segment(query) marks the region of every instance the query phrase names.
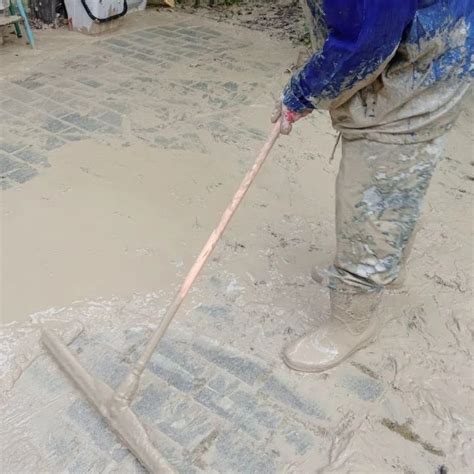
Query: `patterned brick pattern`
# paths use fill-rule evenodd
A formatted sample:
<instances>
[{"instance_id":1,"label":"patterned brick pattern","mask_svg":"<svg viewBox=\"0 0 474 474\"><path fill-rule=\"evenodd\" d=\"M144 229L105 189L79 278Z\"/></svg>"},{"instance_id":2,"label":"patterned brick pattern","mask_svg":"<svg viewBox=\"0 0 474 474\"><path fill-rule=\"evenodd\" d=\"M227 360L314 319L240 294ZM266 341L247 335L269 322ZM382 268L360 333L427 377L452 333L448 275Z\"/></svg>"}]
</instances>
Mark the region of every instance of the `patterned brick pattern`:
<instances>
[{"instance_id":1,"label":"patterned brick pattern","mask_svg":"<svg viewBox=\"0 0 474 474\"><path fill-rule=\"evenodd\" d=\"M244 354L202 337L192 340L174 329L163 341L148 367L133 408L142 421L151 429L160 449L179 472L187 473L216 471L220 472L271 473L278 472L278 467L329 447L325 434L328 426L338 414L319 404L318 397L308 397L290 380L287 369L274 369L261 359ZM109 430L105 423L56 367L48 356L42 356L34 362L15 386L15 399L31 407L32 418L29 422L29 438L50 472L141 472L142 468ZM89 372L115 387L123 377L129 365L142 350L146 337L143 331L125 332L126 347L120 347L120 353L111 348L123 344L123 334L108 334L99 341L82 335L71 346ZM349 379L347 395L366 402L374 401L382 392L381 382L366 376L359 376L357 381ZM21 473L22 464L10 464ZM41 393L41 405L38 400L37 393Z\"/></svg>"},{"instance_id":2,"label":"patterned brick pattern","mask_svg":"<svg viewBox=\"0 0 474 474\"><path fill-rule=\"evenodd\" d=\"M2 123L2 139L0 143L0 176L2 189L6 189L32 179L44 168L50 166L48 158L52 152L68 143L88 139L104 142L112 140L140 140L152 146L170 149L207 151L200 137L200 131L211 132L215 141L226 141L240 147L248 138L263 139L263 132L252 129L235 119L232 112L236 107L250 104L255 97L262 93L262 84L245 81L245 72L257 66L262 72L262 78L271 75L274 65L235 61L235 54L243 48L251 47L250 43L225 36L216 30L181 21L175 26L154 27L102 39L69 56L45 62L32 75L5 83L0 90L0 119ZM191 67L199 68L203 80L188 80L182 70ZM221 78L230 72L240 75L238 82ZM205 110L206 119L195 120ZM185 113L177 104L187 106Z\"/></svg>"}]
</instances>

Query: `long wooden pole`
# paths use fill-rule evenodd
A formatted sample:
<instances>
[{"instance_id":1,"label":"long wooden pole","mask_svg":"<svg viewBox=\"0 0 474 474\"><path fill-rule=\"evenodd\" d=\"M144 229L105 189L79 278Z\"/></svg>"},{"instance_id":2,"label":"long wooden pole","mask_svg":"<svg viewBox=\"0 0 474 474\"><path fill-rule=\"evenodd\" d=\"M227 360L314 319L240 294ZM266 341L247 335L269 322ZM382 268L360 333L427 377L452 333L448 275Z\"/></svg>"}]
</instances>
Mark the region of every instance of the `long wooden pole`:
<instances>
[{"instance_id":1,"label":"long wooden pole","mask_svg":"<svg viewBox=\"0 0 474 474\"><path fill-rule=\"evenodd\" d=\"M128 405L134 397L138 387L141 375L155 350L159 342L165 333L189 291L221 237L270 152L280 134L280 122L278 121L274 126L252 167L247 173L236 192L232 200L224 212L219 223L212 233L189 271L173 301L167 311L159 326L149 340L144 351L135 364L131 371L117 389L115 397L117 401Z\"/></svg>"}]
</instances>

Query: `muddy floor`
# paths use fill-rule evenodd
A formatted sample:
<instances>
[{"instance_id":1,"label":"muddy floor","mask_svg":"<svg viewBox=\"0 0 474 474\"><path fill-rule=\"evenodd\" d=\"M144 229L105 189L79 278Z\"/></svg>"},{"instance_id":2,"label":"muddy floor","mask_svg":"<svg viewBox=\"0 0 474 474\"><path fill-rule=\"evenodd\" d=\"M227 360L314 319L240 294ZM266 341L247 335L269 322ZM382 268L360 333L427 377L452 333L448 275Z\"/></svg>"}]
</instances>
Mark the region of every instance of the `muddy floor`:
<instances>
[{"instance_id":1,"label":"muddy floor","mask_svg":"<svg viewBox=\"0 0 474 474\"><path fill-rule=\"evenodd\" d=\"M2 310L1 355L2 448L9 472L27 472L39 465L42 472L139 472L131 457L84 406L79 394L65 382L38 342L40 321L54 320L64 338L75 339L75 349L96 372L114 385L160 317L269 131L269 113L301 48L259 32L183 12L151 11L131 16L117 32L95 39L60 30L41 31L36 52L11 39L0 51L0 61L7 65L0 86L2 181ZM292 136L281 138L174 324L168 343L154 360L138 398L137 411L159 432L170 459L184 472L468 472L473 461L472 296L472 177L472 95L448 141L446 153L429 191L404 290L384 296L384 313L388 322L378 342L341 367L323 375L300 375L287 370L279 360L283 345L327 317L327 292L309 279L311 266L329 264L333 253L334 185L340 155L330 162L335 136L326 113L315 113L296 127ZM155 400L169 408L159 413Z\"/></svg>"},{"instance_id":2,"label":"muddy floor","mask_svg":"<svg viewBox=\"0 0 474 474\"><path fill-rule=\"evenodd\" d=\"M193 14L213 19L213 20L264 32L270 36L282 40L288 40L297 45L310 45L310 38L305 24L303 12L301 7L300 0L278 0L270 2L263 0L246 0L237 2L233 5L226 5L222 1L209 8L207 1L201 1L199 9L195 7L195 1L185 1L178 3L178 8L189 14Z\"/></svg>"}]
</instances>

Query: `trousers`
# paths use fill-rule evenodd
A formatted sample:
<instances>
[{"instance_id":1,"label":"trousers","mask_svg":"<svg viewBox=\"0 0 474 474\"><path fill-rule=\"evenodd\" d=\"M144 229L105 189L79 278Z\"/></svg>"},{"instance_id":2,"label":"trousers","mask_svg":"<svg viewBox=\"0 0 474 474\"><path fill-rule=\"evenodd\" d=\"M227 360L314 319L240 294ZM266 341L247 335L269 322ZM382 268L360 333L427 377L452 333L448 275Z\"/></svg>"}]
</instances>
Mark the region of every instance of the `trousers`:
<instances>
[{"instance_id":1,"label":"trousers","mask_svg":"<svg viewBox=\"0 0 474 474\"><path fill-rule=\"evenodd\" d=\"M469 89L469 83L464 80L453 80L448 84L443 81L431 84L427 87L408 88L403 86L399 75L393 81L389 71L385 71L374 82L354 95L351 99L334 110L330 110L334 126L342 134L342 158L336 182L336 232L337 250L333 266L329 270L329 284L334 288L345 289L349 286L362 291L379 290L395 281L406 262L404 258L407 248L413 244L413 235L421 211L423 200L436 167L443 155L446 134L453 125L459 114L463 98ZM421 101L419 96L425 96L426 102Z\"/></svg>"},{"instance_id":2,"label":"trousers","mask_svg":"<svg viewBox=\"0 0 474 474\"><path fill-rule=\"evenodd\" d=\"M347 138L342 136L342 159L336 183L336 233L337 249L333 266L329 270L329 280L332 287L346 290L348 285L358 290L372 291L382 288L395 280L405 262L404 254L411 241L421 210L424 197L436 167L443 153L444 137L440 137L424 142L404 144L384 143L361 138Z\"/></svg>"}]
</instances>

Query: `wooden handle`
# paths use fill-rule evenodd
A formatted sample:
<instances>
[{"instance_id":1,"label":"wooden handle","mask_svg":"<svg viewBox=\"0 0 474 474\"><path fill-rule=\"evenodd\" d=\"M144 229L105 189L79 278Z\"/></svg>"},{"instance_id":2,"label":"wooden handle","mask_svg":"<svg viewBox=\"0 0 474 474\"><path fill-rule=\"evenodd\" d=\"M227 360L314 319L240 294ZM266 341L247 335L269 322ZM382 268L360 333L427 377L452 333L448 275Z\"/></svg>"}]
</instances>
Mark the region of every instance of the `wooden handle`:
<instances>
[{"instance_id":1,"label":"wooden handle","mask_svg":"<svg viewBox=\"0 0 474 474\"><path fill-rule=\"evenodd\" d=\"M274 126L250 170L248 171L228 206L225 210L218 225L213 231L205 245L186 276L178 292L157 329L150 339L144 351L140 357L129 375L120 386L117 391L121 398L130 401L133 397L138 387L138 383L140 376L155 350L157 345L165 333L175 315L182 303L221 237L269 154L280 134L280 120Z\"/></svg>"}]
</instances>

